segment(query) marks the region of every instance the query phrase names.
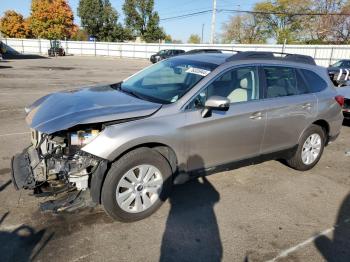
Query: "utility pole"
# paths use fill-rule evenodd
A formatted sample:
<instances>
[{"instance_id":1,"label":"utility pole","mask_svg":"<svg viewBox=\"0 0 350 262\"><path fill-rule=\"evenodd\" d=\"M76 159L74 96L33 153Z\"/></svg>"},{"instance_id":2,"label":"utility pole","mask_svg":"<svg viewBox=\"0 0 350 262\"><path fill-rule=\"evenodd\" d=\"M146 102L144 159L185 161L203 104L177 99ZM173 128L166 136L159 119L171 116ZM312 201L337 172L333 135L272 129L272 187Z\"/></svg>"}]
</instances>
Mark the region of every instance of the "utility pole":
<instances>
[{"instance_id":1,"label":"utility pole","mask_svg":"<svg viewBox=\"0 0 350 262\"><path fill-rule=\"evenodd\" d=\"M202 24L202 29L201 42L203 45L204 41L204 28L205 24Z\"/></svg>"},{"instance_id":2,"label":"utility pole","mask_svg":"<svg viewBox=\"0 0 350 262\"><path fill-rule=\"evenodd\" d=\"M213 9L212 13L211 30L211 36L210 43L213 44L214 44L215 40L215 35L216 19L216 15L217 7L216 2L218 1L214 0L213 1Z\"/></svg>"}]
</instances>

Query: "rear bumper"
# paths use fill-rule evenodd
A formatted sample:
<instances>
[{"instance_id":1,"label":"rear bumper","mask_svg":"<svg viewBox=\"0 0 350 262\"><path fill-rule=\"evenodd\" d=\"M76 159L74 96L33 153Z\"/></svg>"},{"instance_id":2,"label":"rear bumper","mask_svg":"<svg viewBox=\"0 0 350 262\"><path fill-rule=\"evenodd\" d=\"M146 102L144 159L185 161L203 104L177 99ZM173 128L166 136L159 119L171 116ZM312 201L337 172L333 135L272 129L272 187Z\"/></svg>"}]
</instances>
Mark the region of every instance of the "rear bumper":
<instances>
[{"instance_id":1,"label":"rear bumper","mask_svg":"<svg viewBox=\"0 0 350 262\"><path fill-rule=\"evenodd\" d=\"M350 109L345 109L347 110L343 110L343 114L344 118L349 120L350 118Z\"/></svg>"},{"instance_id":2,"label":"rear bumper","mask_svg":"<svg viewBox=\"0 0 350 262\"><path fill-rule=\"evenodd\" d=\"M12 181L16 190L19 190L23 188L28 189L34 189L35 187L35 182L32 169L31 166L31 161L27 150L24 150L23 152L14 156L11 161L11 169Z\"/></svg>"}]
</instances>

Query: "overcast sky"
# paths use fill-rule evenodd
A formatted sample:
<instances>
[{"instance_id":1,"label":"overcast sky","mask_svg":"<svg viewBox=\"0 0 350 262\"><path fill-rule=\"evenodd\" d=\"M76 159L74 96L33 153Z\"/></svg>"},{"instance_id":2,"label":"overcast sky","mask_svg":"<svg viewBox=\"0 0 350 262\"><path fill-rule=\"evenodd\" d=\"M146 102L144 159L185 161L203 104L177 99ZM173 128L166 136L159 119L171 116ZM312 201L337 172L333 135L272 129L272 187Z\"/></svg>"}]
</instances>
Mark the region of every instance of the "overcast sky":
<instances>
[{"instance_id":1,"label":"overcast sky","mask_svg":"<svg viewBox=\"0 0 350 262\"><path fill-rule=\"evenodd\" d=\"M165 29L166 33L171 35L174 39L178 39L186 42L192 32L201 36L202 24L204 24L204 42L209 41L210 35L211 14L210 13L183 19L178 19L161 22L161 26ZM167 0L155 0L155 10L159 12L160 18L165 18L175 16L211 9L213 0L175 0L171 1ZM12 9L22 13L25 17L29 16L31 0L1 0L0 9L0 14L7 10ZM217 5L218 9L222 8L229 9L233 9L250 10L257 0L217 0ZM222 25L229 18L228 14L219 13L217 15L217 24L216 29L218 33L220 33ZM112 4L117 10L120 16L120 21L123 21L122 8L123 0L110 0ZM74 11L76 23L80 25L80 21L76 14L79 0L68 0L69 3Z\"/></svg>"}]
</instances>

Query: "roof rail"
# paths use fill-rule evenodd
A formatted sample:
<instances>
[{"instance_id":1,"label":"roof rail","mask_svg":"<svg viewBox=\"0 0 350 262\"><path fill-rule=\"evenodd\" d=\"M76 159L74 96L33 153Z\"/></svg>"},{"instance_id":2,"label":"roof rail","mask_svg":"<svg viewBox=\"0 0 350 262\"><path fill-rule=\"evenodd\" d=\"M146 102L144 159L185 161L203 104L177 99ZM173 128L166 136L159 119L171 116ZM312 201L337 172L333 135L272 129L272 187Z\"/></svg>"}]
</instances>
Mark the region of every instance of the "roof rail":
<instances>
[{"instance_id":1,"label":"roof rail","mask_svg":"<svg viewBox=\"0 0 350 262\"><path fill-rule=\"evenodd\" d=\"M187 51L182 55L191 55L191 51L199 51L204 50L202 51L212 50L219 51L232 52L237 54L243 51L234 50L230 49L212 48L194 48L196 49L192 49Z\"/></svg>"},{"instance_id":2,"label":"roof rail","mask_svg":"<svg viewBox=\"0 0 350 262\"><path fill-rule=\"evenodd\" d=\"M311 56L295 54L282 53L274 52L269 52L251 51L248 51L244 52L238 52L237 54L233 55L226 60L227 62L237 60L261 59L272 60L287 61L306 64L315 65L316 65L315 61Z\"/></svg>"}]
</instances>

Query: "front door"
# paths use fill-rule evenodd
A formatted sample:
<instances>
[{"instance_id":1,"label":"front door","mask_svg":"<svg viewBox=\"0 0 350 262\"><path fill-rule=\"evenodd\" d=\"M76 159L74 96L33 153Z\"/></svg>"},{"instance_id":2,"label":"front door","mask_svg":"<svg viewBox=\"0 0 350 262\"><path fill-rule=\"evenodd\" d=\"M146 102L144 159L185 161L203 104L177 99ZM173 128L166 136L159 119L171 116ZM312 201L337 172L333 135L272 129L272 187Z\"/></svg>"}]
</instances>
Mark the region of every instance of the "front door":
<instances>
[{"instance_id":1,"label":"front door","mask_svg":"<svg viewBox=\"0 0 350 262\"><path fill-rule=\"evenodd\" d=\"M186 136L187 170L191 170L206 169L243 159L259 155L266 121L266 111L259 101L261 95L257 68L253 66L230 69L224 73L199 93L197 97L190 103L185 114L186 122L184 129ZM201 114L206 99L215 95L229 98L231 102L229 110L225 112L223 111L213 110L211 116L203 118Z\"/></svg>"}]
</instances>

